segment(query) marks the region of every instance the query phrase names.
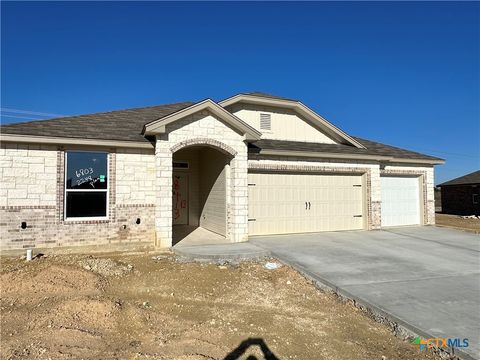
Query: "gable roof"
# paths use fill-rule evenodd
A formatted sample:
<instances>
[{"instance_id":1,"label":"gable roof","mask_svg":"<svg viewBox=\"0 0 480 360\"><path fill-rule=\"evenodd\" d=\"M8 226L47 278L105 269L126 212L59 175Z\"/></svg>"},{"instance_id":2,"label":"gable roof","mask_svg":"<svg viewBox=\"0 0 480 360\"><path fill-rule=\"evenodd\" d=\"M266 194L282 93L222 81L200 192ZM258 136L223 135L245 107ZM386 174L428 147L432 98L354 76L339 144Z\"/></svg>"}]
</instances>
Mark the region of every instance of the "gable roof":
<instances>
[{"instance_id":1,"label":"gable roof","mask_svg":"<svg viewBox=\"0 0 480 360\"><path fill-rule=\"evenodd\" d=\"M451 180L438 185L439 186L461 185L465 185L480 184L480 170L473 172L457 178Z\"/></svg>"},{"instance_id":2,"label":"gable roof","mask_svg":"<svg viewBox=\"0 0 480 360\"><path fill-rule=\"evenodd\" d=\"M250 93L248 94L239 94L219 102L222 107L227 107L237 103L242 102L259 105L263 105L279 107L290 109L296 112L313 125L321 128L327 135L341 143L345 143L360 148L364 148L364 146L353 138L318 114L299 101L282 98L274 97L270 95L261 93Z\"/></svg>"},{"instance_id":3,"label":"gable roof","mask_svg":"<svg viewBox=\"0 0 480 360\"><path fill-rule=\"evenodd\" d=\"M336 136L342 135L349 140L348 144L332 144L310 143L274 140L259 140L261 133L210 99L197 103L187 102L122 110L36 121L32 121L0 126L0 141L39 143L89 145L94 146L99 145L109 146L147 148L152 149L153 145L148 138L148 134L163 131L162 127L190 113L194 113L203 109L208 109L245 135L246 140L256 142L248 149L252 157L259 153L265 154L269 152L297 153L298 156L306 156L347 158L347 154L352 158L393 161L392 159L413 163L437 164L444 163L442 159L437 158L367 140L349 136L342 132ZM261 93L252 93L256 95L240 95L265 101L304 105L296 101ZM330 124L335 130L342 131L337 128Z\"/></svg>"},{"instance_id":4,"label":"gable roof","mask_svg":"<svg viewBox=\"0 0 480 360\"><path fill-rule=\"evenodd\" d=\"M257 130L242 120L226 110L210 99L206 99L200 102L163 117L144 125L142 132L145 135L153 135L159 133L164 133L166 125L167 125L203 110L207 110L214 114L245 135L245 139L251 141L260 139L262 133Z\"/></svg>"},{"instance_id":5,"label":"gable roof","mask_svg":"<svg viewBox=\"0 0 480 360\"><path fill-rule=\"evenodd\" d=\"M312 143L279 140L263 139L249 145L249 157L254 157L258 155L281 155L314 157L364 159L379 160L394 162L418 162L428 164L440 164L445 161L439 158L430 156L407 150L372 141L356 137L354 137L357 141L362 143L367 148L356 148L348 145L340 144Z\"/></svg>"}]
</instances>

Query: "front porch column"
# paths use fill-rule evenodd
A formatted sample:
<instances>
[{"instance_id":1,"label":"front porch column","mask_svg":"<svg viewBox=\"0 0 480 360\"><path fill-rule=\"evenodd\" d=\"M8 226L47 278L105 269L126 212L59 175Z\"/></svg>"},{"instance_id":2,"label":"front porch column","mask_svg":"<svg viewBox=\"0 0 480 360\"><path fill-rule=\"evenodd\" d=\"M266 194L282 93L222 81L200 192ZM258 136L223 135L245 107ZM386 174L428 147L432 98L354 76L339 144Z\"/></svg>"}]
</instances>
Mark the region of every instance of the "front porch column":
<instances>
[{"instance_id":1,"label":"front porch column","mask_svg":"<svg viewBox=\"0 0 480 360\"><path fill-rule=\"evenodd\" d=\"M231 172L231 219L230 225L231 242L242 242L248 240L248 172L247 148L245 145L245 148L238 152L232 161Z\"/></svg>"},{"instance_id":2,"label":"front porch column","mask_svg":"<svg viewBox=\"0 0 480 360\"><path fill-rule=\"evenodd\" d=\"M172 152L171 152L167 141L157 138L155 150L156 174L156 206L155 210L156 246L163 247L172 247L172 172L173 168L172 161Z\"/></svg>"}]
</instances>

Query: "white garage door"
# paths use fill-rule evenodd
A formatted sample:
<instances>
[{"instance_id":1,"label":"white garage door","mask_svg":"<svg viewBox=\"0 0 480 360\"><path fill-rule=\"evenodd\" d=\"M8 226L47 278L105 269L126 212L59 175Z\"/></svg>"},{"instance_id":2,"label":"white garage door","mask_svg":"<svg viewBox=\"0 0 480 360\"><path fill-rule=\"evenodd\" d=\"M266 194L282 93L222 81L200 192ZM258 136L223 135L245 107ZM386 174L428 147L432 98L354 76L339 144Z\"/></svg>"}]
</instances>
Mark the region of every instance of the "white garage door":
<instances>
[{"instance_id":1,"label":"white garage door","mask_svg":"<svg viewBox=\"0 0 480 360\"><path fill-rule=\"evenodd\" d=\"M381 177L381 220L382 226L420 225L420 189L418 177L386 177Z\"/></svg>"},{"instance_id":2,"label":"white garage door","mask_svg":"<svg viewBox=\"0 0 480 360\"><path fill-rule=\"evenodd\" d=\"M248 177L249 187L249 235L258 235L313 232L364 229L363 180L362 175L316 175L261 173L249 173Z\"/></svg>"}]
</instances>

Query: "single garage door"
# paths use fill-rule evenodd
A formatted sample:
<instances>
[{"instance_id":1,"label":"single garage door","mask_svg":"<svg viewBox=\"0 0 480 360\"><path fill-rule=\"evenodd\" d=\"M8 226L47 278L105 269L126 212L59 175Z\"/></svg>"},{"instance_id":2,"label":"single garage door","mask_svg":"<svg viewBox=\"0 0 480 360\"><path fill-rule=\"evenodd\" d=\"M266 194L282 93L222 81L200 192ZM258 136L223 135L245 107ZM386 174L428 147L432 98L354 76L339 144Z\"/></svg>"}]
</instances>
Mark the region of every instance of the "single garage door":
<instances>
[{"instance_id":1,"label":"single garage door","mask_svg":"<svg viewBox=\"0 0 480 360\"><path fill-rule=\"evenodd\" d=\"M381 220L382 226L390 226L417 225L421 223L420 218L420 181L419 177L395 177L385 176L381 178Z\"/></svg>"},{"instance_id":2,"label":"single garage door","mask_svg":"<svg viewBox=\"0 0 480 360\"><path fill-rule=\"evenodd\" d=\"M364 212L363 177L359 175L316 175L265 173L248 173L249 189L249 235L261 235L328 231L364 229Z\"/></svg>"}]
</instances>

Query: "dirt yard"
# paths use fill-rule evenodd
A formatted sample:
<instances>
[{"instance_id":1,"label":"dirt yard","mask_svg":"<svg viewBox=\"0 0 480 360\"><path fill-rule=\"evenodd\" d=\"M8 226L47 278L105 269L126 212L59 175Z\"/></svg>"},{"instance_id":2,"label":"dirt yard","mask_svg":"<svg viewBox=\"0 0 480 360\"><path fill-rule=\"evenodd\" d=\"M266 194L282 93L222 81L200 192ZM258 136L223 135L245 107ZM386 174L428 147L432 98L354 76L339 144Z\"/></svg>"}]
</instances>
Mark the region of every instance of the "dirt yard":
<instances>
[{"instance_id":1,"label":"dirt yard","mask_svg":"<svg viewBox=\"0 0 480 360\"><path fill-rule=\"evenodd\" d=\"M469 218L465 219L460 216L454 215L441 214L437 213L435 219L437 225L442 226L454 228L471 232L480 233L480 219L476 218Z\"/></svg>"},{"instance_id":2,"label":"dirt yard","mask_svg":"<svg viewBox=\"0 0 480 360\"><path fill-rule=\"evenodd\" d=\"M435 359L427 350L421 352L407 341L394 337L387 327L373 321L352 305L341 301L334 295L320 291L295 271L285 266L275 270L268 270L263 267L265 262L248 262L237 265L202 264L181 262L169 255L162 255L154 259L151 255L88 255L51 255L30 261L2 257L1 266L1 359L183 359L339 359Z\"/></svg>"}]
</instances>

